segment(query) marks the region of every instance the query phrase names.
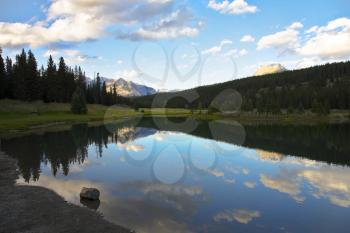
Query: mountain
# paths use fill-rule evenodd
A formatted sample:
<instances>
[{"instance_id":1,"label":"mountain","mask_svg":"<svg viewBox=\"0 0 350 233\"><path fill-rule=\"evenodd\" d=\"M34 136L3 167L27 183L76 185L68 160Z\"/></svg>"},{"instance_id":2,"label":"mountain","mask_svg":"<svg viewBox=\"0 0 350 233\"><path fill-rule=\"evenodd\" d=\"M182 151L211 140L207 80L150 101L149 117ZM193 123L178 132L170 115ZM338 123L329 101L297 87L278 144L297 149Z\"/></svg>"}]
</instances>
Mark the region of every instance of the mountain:
<instances>
[{"instance_id":1,"label":"mountain","mask_svg":"<svg viewBox=\"0 0 350 233\"><path fill-rule=\"evenodd\" d=\"M150 87L132 82L133 81L128 81L122 78L119 78L118 80L107 83L107 89L110 89L110 87L113 87L114 83L116 86L117 94L125 97L140 96L144 96L151 95L156 93L156 90Z\"/></svg>"},{"instance_id":2,"label":"mountain","mask_svg":"<svg viewBox=\"0 0 350 233\"><path fill-rule=\"evenodd\" d=\"M101 77L101 82L106 82L107 91L109 92L111 87L112 89L115 83L116 87L116 90L118 94L118 95L126 97L135 97L151 95L156 93L157 92L155 89L148 86L135 83L131 81L128 81L122 78L119 78L118 80L106 78L107 77ZM92 83L92 79L89 78L87 81Z\"/></svg>"},{"instance_id":3,"label":"mountain","mask_svg":"<svg viewBox=\"0 0 350 233\"><path fill-rule=\"evenodd\" d=\"M263 65L259 67L255 73L256 76L259 76L269 74L278 73L283 72L288 70L280 64L270 64L268 65Z\"/></svg>"}]
</instances>

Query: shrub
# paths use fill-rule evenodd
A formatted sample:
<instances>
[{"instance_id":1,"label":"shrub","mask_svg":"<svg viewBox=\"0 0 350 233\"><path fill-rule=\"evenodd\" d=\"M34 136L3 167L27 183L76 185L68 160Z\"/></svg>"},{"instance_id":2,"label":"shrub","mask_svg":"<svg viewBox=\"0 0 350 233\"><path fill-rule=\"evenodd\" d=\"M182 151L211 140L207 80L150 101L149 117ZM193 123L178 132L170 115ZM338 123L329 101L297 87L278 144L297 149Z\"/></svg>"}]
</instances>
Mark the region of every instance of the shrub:
<instances>
[{"instance_id":1,"label":"shrub","mask_svg":"<svg viewBox=\"0 0 350 233\"><path fill-rule=\"evenodd\" d=\"M78 87L73 94L71 104L71 109L72 113L77 114L87 114L87 109L85 97L83 91Z\"/></svg>"}]
</instances>

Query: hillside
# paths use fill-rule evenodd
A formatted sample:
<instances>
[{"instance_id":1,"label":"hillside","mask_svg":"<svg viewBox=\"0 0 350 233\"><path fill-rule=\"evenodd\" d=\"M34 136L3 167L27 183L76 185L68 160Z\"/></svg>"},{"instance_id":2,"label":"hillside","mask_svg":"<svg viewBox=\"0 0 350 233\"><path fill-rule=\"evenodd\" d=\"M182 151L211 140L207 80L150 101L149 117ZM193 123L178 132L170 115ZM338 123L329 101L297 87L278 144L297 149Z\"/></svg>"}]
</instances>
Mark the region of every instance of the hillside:
<instances>
[{"instance_id":1,"label":"hillside","mask_svg":"<svg viewBox=\"0 0 350 233\"><path fill-rule=\"evenodd\" d=\"M288 109L291 111L302 111L305 109L312 109L316 111L326 111L331 108L334 109L350 109L350 62L340 62L291 71L287 71L279 73L245 78L207 86L203 86L188 90L171 93L161 93L157 94L157 102L153 102L155 95L136 98L132 99L135 105L142 107L150 107L153 103L153 107L159 107L164 106L164 101L170 99L166 106L170 108L178 108L189 107L196 108L200 107L205 108L209 107L214 98L227 89L233 89L239 92L242 96L243 101L241 109L249 111L256 109L260 112L277 112L283 109ZM192 103L188 103L183 97L189 97L192 93L197 93L200 97L195 99ZM226 98L222 104L233 100L229 98Z\"/></svg>"}]
</instances>

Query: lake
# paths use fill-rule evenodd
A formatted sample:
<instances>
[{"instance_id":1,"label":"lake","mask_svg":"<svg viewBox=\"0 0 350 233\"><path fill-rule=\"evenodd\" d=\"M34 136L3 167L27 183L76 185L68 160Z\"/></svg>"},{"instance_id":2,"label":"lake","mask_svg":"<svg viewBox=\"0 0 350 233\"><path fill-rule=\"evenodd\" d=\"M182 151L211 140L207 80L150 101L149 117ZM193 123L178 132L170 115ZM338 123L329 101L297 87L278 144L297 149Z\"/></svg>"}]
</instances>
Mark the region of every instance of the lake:
<instances>
[{"instance_id":1,"label":"lake","mask_svg":"<svg viewBox=\"0 0 350 233\"><path fill-rule=\"evenodd\" d=\"M211 233L242 232L301 232L350 232L350 125L343 124L307 126L267 125L253 125L243 126L236 122L215 121L211 122L198 121L190 119L145 118L147 119L133 119L101 126L74 125L71 130L38 134L2 140L1 149L9 155L17 159L21 175L17 183L42 186L55 191L69 202L100 212L107 220L142 233L213 232ZM79 193L82 187L97 187L101 193L101 202L88 202L80 200Z\"/></svg>"}]
</instances>

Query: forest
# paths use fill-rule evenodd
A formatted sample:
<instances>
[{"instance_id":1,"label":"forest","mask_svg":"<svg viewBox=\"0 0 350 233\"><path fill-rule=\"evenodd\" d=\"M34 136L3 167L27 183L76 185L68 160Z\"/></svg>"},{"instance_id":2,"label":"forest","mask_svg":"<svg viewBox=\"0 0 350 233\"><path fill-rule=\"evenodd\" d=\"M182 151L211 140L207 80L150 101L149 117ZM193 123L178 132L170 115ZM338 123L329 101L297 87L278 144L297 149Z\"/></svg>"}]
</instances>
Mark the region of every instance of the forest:
<instances>
[{"instance_id":1,"label":"forest","mask_svg":"<svg viewBox=\"0 0 350 233\"><path fill-rule=\"evenodd\" d=\"M62 56L56 64L50 55L46 67L42 66L39 70L37 61L34 55L29 49L28 53L23 49L21 53L15 56L15 61L8 57L4 59L0 49L0 99L6 98L27 101L41 100L48 103L52 102L67 103L71 102L73 94L79 88L87 103L107 105L122 104L137 108L165 107L170 108L205 109L219 111L212 104L214 99L225 90L232 89L238 92L242 98L241 111L254 111L261 113L279 114L283 111L290 113L301 113L307 110L322 114L328 114L331 109L350 109L350 61L321 65L303 69L287 71L280 73L249 77L212 85L198 87L178 92L164 93L158 93L154 95L139 97L123 97L118 95L115 85L107 89L106 84L99 75L93 80L88 79L80 66L72 68L67 66ZM232 101L232 95L221 99L221 105ZM188 102L185 97L191 97L193 93L197 94L193 102Z\"/></svg>"},{"instance_id":2,"label":"forest","mask_svg":"<svg viewBox=\"0 0 350 233\"><path fill-rule=\"evenodd\" d=\"M14 99L24 101L32 101L41 100L47 103L53 102L60 103L67 103L71 102L73 94L77 89L81 90L87 103L94 104L112 105L124 101L122 97L118 96L116 90L115 86L107 90L105 82L101 79L99 75L93 80L88 80L83 70L79 67L71 67L67 66L63 57L61 57L56 65L51 55L49 56L46 67L42 66L38 70L38 64L34 55L30 50L27 52L23 49L21 53L15 56L15 61L8 57L4 58L0 47L0 99Z\"/></svg>"},{"instance_id":3,"label":"forest","mask_svg":"<svg viewBox=\"0 0 350 233\"><path fill-rule=\"evenodd\" d=\"M311 110L318 113L327 114L332 109L350 109L350 62L344 62L321 65L298 70L287 71L280 73L257 76L239 79L217 84L197 87L193 89L170 93L157 93L157 101L153 101L156 95L134 98L133 101L139 107L157 107L166 106L170 108L210 108L213 101L221 92L227 89L232 89L238 91L242 97L241 111L250 111L254 110L260 113L268 113L277 114L284 110L288 112L300 113L306 110ZM185 99L194 93L198 96L193 102L190 103ZM233 100L229 97L222 102L229 102Z\"/></svg>"}]
</instances>

